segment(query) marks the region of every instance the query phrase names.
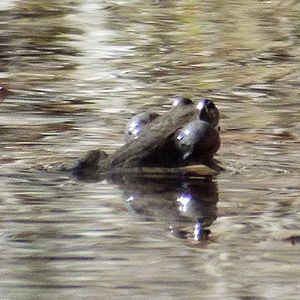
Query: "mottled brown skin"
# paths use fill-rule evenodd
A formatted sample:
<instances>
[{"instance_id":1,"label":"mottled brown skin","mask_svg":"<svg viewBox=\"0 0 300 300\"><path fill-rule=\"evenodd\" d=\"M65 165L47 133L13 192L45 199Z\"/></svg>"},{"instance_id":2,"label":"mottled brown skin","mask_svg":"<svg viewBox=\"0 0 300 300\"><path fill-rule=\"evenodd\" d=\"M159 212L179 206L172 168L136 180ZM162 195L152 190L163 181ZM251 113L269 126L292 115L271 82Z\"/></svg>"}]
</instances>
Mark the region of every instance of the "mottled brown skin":
<instances>
[{"instance_id":1,"label":"mottled brown skin","mask_svg":"<svg viewBox=\"0 0 300 300\"><path fill-rule=\"evenodd\" d=\"M110 155L107 155L104 151L98 150L90 151L87 155L84 160L80 162L76 168L76 172L97 170L98 173L104 173L109 172L112 170L132 168L137 167L175 167L180 165L179 153L174 146L173 138L175 133L187 123L198 119L198 113L194 105L187 105L189 106L176 107L167 112L163 115L158 117L146 126L139 137L127 143Z\"/></svg>"}]
</instances>

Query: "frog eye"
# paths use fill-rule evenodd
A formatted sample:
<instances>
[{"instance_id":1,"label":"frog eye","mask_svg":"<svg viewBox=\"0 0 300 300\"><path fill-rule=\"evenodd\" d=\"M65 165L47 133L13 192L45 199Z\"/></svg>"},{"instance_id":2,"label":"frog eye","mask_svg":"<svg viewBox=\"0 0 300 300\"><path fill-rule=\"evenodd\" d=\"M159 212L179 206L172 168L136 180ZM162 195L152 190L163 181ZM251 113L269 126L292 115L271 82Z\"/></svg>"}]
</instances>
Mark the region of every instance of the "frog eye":
<instances>
[{"instance_id":1,"label":"frog eye","mask_svg":"<svg viewBox=\"0 0 300 300\"><path fill-rule=\"evenodd\" d=\"M125 141L126 143L131 140L136 139L139 137L144 128L160 115L154 112L143 112L136 115L131 119L129 121L125 129L124 133L125 137Z\"/></svg>"},{"instance_id":2,"label":"frog eye","mask_svg":"<svg viewBox=\"0 0 300 300\"><path fill-rule=\"evenodd\" d=\"M188 98L180 96L175 96L173 99L172 107L177 107L189 105L193 104L192 100Z\"/></svg>"},{"instance_id":3,"label":"frog eye","mask_svg":"<svg viewBox=\"0 0 300 300\"><path fill-rule=\"evenodd\" d=\"M175 142L177 147L180 151L184 160L191 158L197 160L206 158L211 159L220 147L220 139L218 131L210 124L205 121L196 120L189 123L179 130Z\"/></svg>"},{"instance_id":4,"label":"frog eye","mask_svg":"<svg viewBox=\"0 0 300 300\"><path fill-rule=\"evenodd\" d=\"M212 101L208 99L203 99L198 103L197 108L199 112L199 118L201 121L205 121L209 123L214 127L218 127L219 119L219 112L213 101Z\"/></svg>"}]
</instances>

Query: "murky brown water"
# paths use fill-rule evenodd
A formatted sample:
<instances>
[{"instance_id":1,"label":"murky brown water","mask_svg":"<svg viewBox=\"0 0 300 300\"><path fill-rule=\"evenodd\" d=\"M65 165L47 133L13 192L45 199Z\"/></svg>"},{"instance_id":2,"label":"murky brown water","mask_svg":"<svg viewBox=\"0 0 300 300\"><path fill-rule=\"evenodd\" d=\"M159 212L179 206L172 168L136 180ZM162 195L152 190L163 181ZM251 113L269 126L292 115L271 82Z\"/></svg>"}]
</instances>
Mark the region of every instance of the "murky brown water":
<instances>
[{"instance_id":1,"label":"murky brown water","mask_svg":"<svg viewBox=\"0 0 300 300\"><path fill-rule=\"evenodd\" d=\"M300 228L300 151L300 73L299 62L300 10L299 1L123 1L66 1L2 0L0 6L0 82L9 86L16 93L0 103L0 252L0 299L298 299L300 292L299 244ZM222 146L217 157L227 171L210 181L189 184L141 183L82 182L66 174L42 171L40 167L62 161L71 161L98 147L111 152L122 144L123 129L129 117L137 112L148 109L162 112L168 109L172 95L185 95L196 99L203 96L214 99L222 114ZM208 241L194 242L193 235L195 220L203 218L211 231ZM187 190L194 192L202 201L188 202L184 196Z\"/></svg>"}]
</instances>

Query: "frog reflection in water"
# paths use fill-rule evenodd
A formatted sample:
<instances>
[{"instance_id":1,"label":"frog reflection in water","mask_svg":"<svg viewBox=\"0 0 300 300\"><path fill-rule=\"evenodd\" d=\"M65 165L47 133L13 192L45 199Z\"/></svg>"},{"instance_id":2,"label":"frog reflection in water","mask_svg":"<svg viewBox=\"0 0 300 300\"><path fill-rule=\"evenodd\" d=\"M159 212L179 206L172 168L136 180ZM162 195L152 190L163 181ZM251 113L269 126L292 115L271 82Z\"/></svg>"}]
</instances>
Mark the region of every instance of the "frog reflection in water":
<instances>
[{"instance_id":1,"label":"frog reflection in water","mask_svg":"<svg viewBox=\"0 0 300 300\"><path fill-rule=\"evenodd\" d=\"M149 180L141 178L137 179L133 177L124 177L117 182L119 186L124 192L124 196L128 210L135 213L149 221L154 221L164 222L170 230L172 235L178 238L197 241L205 241L210 240L209 236L210 232L209 227L217 218L217 212L218 192L216 183L210 178L199 180L187 180L174 179L170 180L156 179ZM190 228L191 224L195 228Z\"/></svg>"},{"instance_id":2,"label":"frog reflection in water","mask_svg":"<svg viewBox=\"0 0 300 300\"><path fill-rule=\"evenodd\" d=\"M142 168L173 168L191 165L191 164L200 163L214 168L213 157L220 146L219 128L218 124L219 120L219 112L213 102L207 99L201 100L196 107L189 98L185 98L177 97L171 110L160 116L156 113L148 112L143 113L136 116L130 120L125 130L125 138L126 144L110 155L101 150L90 151L87 155L74 169L74 173L78 176L89 176L97 174L121 174L136 167L135 172L142 172Z\"/></svg>"}]
</instances>

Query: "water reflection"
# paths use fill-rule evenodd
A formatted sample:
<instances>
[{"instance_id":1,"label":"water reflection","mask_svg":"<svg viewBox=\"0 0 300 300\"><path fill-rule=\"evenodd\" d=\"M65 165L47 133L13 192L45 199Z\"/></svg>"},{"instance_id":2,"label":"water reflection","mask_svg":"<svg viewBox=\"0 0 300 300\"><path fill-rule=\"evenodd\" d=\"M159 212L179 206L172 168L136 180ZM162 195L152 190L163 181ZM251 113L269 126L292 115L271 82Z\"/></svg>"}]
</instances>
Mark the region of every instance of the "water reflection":
<instances>
[{"instance_id":1,"label":"water reflection","mask_svg":"<svg viewBox=\"0 0 300 300\"><path fill-rule=\"evenodd\" d=\"M162 221L169 225L171 231L174 235L187 238L193 234L180 229L181 222L194 222L193 240L207 240L209 231L206 227L210 226L217 217L217 212L218 192L216 184L211 178L194 180L190 179L183 180L143 179L126 176L114 181L123 190L127 206L129 210L141 215L147 220L151 220Z\"/></svg>"},{"instance_id":2,"label":"water reflection","mask_svg":"<svg viewBox=\"0 0 300 300\"><path fill-rule=\"evenodd\" d=\"M11 9L7 10L5 17L6 21L2 25L2 40L5 41L0 44L2 62L11 82L10 85L16 90L20 91L26 87L26 94L29 94L29 90L37 92L45 91L45 87L50 92L54 88L50 88L52 80L58 82L61 78L69 77L70 72L73 72L77 64L75 60L70 58L80 55L80 50L69 42L76 40L76 37L82 33L81 29L76 27L67 20L66 16L75 10L76 5L71 6L67 6L59 1L52 0L42 4L37 1L16 1ZM65 41L69 41L68 45Z\"/></svg>"}]
</instances>

